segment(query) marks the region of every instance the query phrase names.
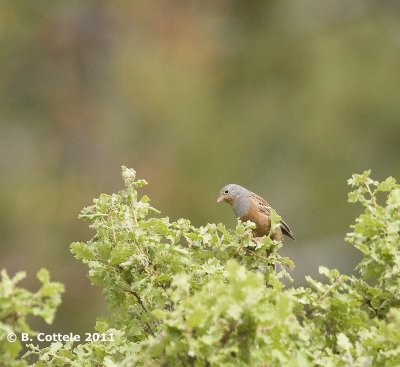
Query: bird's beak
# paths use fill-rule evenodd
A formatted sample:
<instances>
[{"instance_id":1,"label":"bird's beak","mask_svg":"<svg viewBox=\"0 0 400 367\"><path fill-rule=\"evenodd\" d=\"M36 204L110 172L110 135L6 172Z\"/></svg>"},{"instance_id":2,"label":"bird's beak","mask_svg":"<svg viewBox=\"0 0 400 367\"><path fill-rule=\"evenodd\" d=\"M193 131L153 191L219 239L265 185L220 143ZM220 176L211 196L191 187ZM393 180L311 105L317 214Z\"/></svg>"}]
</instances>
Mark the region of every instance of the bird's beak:
<instances>
[{"instance_id":1,"label":"bird's beak","mask_svg":"<svg viewBox=\"0 0 400 367\"><path fill-rule=\"evenodd\" d=\"M219 202L224 201L224 196L221 194L219 194L217 198L217 203L221 203Z\"/></svg>"}]
</instances>

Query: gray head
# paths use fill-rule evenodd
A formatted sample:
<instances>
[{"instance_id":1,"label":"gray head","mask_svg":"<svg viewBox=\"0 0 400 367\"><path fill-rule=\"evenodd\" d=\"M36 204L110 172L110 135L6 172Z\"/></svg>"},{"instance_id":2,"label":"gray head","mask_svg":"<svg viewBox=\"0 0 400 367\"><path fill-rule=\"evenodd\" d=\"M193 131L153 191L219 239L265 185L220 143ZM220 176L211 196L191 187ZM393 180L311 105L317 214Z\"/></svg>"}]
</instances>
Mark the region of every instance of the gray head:
<instances>
[{"instance_id":1,"label":"gray head","mask_svg":"<svg viewBox=\"0 0 400 367\"><path fill-rule=\"evenodd\" d=\"M228 184L221 189L219 193L217 198L217 202L225 202L229 203L232 207L234 211L237 216L241 217L246 214L249 208L250 203L249 196L249 191L245 188L239 185L235 184Z\"/></svg>"}]
</instances>

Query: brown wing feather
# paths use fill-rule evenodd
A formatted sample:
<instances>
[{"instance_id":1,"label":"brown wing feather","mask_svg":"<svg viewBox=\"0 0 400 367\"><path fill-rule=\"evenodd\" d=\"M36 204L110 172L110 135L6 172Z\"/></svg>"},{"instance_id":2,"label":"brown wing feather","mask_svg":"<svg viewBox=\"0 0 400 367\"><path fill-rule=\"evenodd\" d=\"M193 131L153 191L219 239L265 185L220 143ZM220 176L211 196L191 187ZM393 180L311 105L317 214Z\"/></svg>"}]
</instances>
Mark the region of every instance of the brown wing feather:
<instances>
[{"instance_id":1,"label":"brown wing feather","mask_svg":"<svg viewBox=\"0 0 400 367\"><path fill-rule=\"evenodd\" d=\"M271 207L268 203L268 202L258 195L252 192L251 191L250 195L255 201L259 210L263 213L267 215L269 215L271 211L272 208Z\"/></svg>"},{"instance_id":2,"label":"brown wing feather","mask_svg":"<svg viewBox=\"0 0 400 367\"><path fill-rule=\"evenodd\" d=\"M272 208L267 201L258 195L252 192L250 192L250 196L256 201L258 209L263 213L269 216ZM291 230L287 224L282 220L280 222L280 226L283 234L295 240L295 238Z\"/></svg>"}]
</instances>

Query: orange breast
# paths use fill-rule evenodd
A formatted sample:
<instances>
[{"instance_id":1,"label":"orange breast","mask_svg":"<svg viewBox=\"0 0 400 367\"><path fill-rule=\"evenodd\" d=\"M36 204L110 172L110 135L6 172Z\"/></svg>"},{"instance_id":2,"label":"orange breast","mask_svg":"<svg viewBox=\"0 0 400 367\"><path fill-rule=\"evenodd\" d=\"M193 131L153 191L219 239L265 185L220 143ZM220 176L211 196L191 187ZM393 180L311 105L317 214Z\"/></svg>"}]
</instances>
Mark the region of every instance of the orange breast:
<instances>
[{"instance_id":1,"label":"orange breast","mask_svg":"<svg viewBox=\"0 0 400 367\"><path fill-rule=\"evenodd\" d=\"M256 237L260 237L265 235L269 233L270 227L270 221L268 216L260 212L254 202L252 202L249 209L248 213L240 218L243 222L250 220L251 221L255 223L256 227L256 228L253 232L253 233Z\"/></svg>"}]
</instances>

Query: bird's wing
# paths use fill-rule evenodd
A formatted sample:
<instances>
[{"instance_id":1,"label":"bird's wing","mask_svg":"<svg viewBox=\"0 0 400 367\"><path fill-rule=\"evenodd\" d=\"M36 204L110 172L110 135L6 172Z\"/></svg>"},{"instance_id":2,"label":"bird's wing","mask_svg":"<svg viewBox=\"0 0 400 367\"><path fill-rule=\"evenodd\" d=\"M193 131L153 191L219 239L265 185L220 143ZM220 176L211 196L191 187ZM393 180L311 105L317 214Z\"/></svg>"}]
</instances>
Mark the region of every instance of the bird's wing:
<instances>
[{"instance_id":1,"label":"bird's wing","mask_svg":"<svg viewBox=\"0 0 400 367\"><path fill-rule=\"evenodd\" d=\"M269 216L272 208L271 207L263 198L256 194L252 192L250 192L250 198L255 201L256 205L260 212L268 216Z\"/></svg>"},{"instance_id":2,"label":"bird's wing","mask_svg":"<svg viewBox=\"0 0 400 367\"><path fill-rule=\"evenodd\" d=\"M268 202L258 195L252 192L250 192L250 197L255 201L260 212L268 216L269 216L272 208L268 203ZM279 224L284 235L285 235L295 240L295 238L291 230L287 224L282 220L281 220Z\"/></svg>"}]
</instances>

